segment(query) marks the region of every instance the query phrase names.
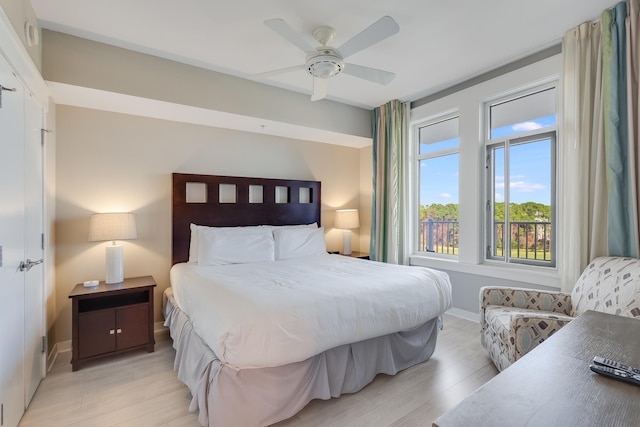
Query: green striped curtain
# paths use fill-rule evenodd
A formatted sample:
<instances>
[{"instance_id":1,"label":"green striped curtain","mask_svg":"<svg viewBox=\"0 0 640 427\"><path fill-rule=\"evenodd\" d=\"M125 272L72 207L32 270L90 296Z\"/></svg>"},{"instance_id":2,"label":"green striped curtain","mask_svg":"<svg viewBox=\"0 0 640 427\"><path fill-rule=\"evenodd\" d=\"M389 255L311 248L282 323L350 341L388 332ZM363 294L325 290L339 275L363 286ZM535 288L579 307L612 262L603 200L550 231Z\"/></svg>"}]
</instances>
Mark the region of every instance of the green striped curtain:
<instances>
[{"instance_id":1,"label":"green striped curtain","mask_svg":"<svg viewBox=\"0 0 640 427\"><path fill-rule=\"evenodd\" d=\"M403 166L404 148L408 125L409 103L404 104L397 100L393 100L373 110L373 179L372 218L370 248L370 257L374 260L392 263L406 263L404 246L403 231L404 224L403 219L405 215L403 189Z\"/></svg>"},{"instance_id":2,"label":"green striped curtain","mask_svg":"<svg viewBox=\"0 0 640 427\"><path fill-rule=\"evenodd\" d=\"M607 216L607 228L609 255L638 257L637 204L635 166L636 160L632 158L631 153L637 152L638 143L637 136L633 140L629 125L629 111L638 104L637 93L630 93L631 86L628 74L628 55L627 42L636 42L629 37L627 26L627 2L620 2L612 9L604 11L602 15L603 79L603 102L606 157L606 178L608 195ZM631 0L632 7L636 10L638 4L637 0ZM628 48L638 49L638 44L634 45Z\"/></svg>"},{"instance_id":3,"label":"green striped curtain","mask_svg":"<svg viewBox=\"0 0 640 427\"><path fill-rule=\"evenodd\" d=\"M561 138L561 187L559 192L562 228L560 271L563 290L570 291L581 272L594 257L606 255L638 257L640 244L639 225L640 154L639 149L640 109L638 89L640 77L640 0L629 0L603 12L600 21L582 24L566 33L563 42L564 69L563 82L563 122Z\"/></svg>"}]
</instances>

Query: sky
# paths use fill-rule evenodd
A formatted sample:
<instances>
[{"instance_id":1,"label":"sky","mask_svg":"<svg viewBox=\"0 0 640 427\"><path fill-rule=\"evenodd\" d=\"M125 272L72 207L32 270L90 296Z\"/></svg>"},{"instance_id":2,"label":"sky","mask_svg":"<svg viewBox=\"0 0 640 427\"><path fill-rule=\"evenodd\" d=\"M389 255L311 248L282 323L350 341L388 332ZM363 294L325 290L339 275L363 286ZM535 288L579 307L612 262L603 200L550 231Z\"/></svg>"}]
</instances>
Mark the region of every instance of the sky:
<instances>
[{"instance_id":1,"label":"sky","mask_svg":"<svg viewBox=\"0 0 640 427\"><path fill-rule=\"evenodd\" d=\"M549 205L551 196L550 175L550 144L549 139L533 143L520 145L513 147L510 152L510 195L512 203L521 203L531 201ZM458 182L458 153L431 159L422 160L420 166L420 205L459 203ZM556 119L554 115L492 130L492 137L496 138L507 135L519 133L554 125ZM496 202L504 201L504 165L496 165ZM438 143L440 149L443 145L456 146L457 139Z\"/></svg>"}]
</instances>

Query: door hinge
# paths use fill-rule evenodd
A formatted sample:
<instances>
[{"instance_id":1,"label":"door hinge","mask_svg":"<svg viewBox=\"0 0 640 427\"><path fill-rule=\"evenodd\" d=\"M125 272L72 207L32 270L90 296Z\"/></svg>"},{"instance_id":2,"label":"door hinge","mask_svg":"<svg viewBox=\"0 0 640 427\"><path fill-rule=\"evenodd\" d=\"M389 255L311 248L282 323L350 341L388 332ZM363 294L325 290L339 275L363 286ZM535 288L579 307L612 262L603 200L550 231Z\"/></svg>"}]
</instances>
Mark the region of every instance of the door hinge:
<instances>
[{"instance_id":1,"label":"door hinge","mask_svg":"<svg viewBox=\"0 0 640 427\"><path fill-rule=\"evenodd\" d=\"M3 416L3 404L0 404L0 425L4 425Z\"/></svg>"},{"instance_id":2,"label":"door hinge","mask_svg":"<svg viewBox=\"0 0 640 427\"><path fill-rule=\"evenodd\" d=\"M42 336L42 353L46 353L47 342L46 337L47 336Z\"/></svg>"},{"instance_id":3,"label":"door hinge","mask_svg":"<svg viewBox=\"0 0 640 427\"><path fill-rule=\"evenodd\" d=\"M491 247L489 244L486 249L486 257L489 258L491 257Z\"/></svg>"},{"instance_id":4,"label":"door hinge","mask_svg":"<svg viewBox=\"0 0 640 427\"><path fill-rule=\"evenodd\" d=\"M44 250L45 248L45 237L44 233L41 233L41 249Z\"/></svg>"}]
</instances>

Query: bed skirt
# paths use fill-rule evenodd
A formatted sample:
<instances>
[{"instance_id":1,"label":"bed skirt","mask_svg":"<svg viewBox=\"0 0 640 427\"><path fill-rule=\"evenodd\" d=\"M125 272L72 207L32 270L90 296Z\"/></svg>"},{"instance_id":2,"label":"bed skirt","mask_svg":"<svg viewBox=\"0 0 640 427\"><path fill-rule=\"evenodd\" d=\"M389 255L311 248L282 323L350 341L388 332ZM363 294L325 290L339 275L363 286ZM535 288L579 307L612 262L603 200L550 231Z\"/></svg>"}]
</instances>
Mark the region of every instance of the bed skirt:
<instances>
[{"instance_id":1,"label":"bed skirt","mask_svg":"<svg viewBox=\"0 0 640 427\"><path fill-rule=\"evenodd\" d=\"M173 298L172 289L168 288L164 295L165 326L169 327L176 354L174 366L180 380L188 386L192 396L189 411L199 411L198 421L204 426L266 426L291 417L314 399L325 399L359 391L380 373L393 375L402 370L429 359L435 348L440 317L434 318L416 329L396 333L334 348L300 362L277 367L236 370L220 362L214 353L194 331L188 316L178 307Z\"/></svg>"}]
</instances>

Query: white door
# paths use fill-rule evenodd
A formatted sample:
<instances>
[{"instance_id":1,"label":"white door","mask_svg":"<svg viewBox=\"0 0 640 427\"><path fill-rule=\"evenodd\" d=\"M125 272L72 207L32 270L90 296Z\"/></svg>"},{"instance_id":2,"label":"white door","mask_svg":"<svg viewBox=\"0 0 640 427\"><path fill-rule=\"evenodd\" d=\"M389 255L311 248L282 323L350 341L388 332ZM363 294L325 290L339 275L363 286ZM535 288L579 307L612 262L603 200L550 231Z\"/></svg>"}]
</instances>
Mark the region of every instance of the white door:
<instances>
[{"instance_id":1,"label":"white door","mask_svg":"<svg viewBox=\"0 0 640 427\"><path fill-rule=\"evenodd\" d=\"M16 426L25 409L24 366L24 326L25 310L24 273L18 269L25 255L24 210L24 125L23 88L4 60L0 57L0 84L3 88L0 92L1 99L0 114L0 317L1 321L0 334L0 397L3 426Z\"/></svg>"},{"instance_id":2,"label":"white door","mask_svg":"<svg viewBox=\"0 0 640 427\"><path fill-rule=\"evenodd\" d=\"M24 171L25 221L25 256L28 267L24 274L25 308L24 331L25 341L25 407L28 405L45 373L46 365L46 355L43 351L43 339L45 327L44 310L44 259L43 212L44 214L43 151L42 131L43 125L43 110L30 93L26 93L25 98Z\"/></svg>"}]
</instances>

